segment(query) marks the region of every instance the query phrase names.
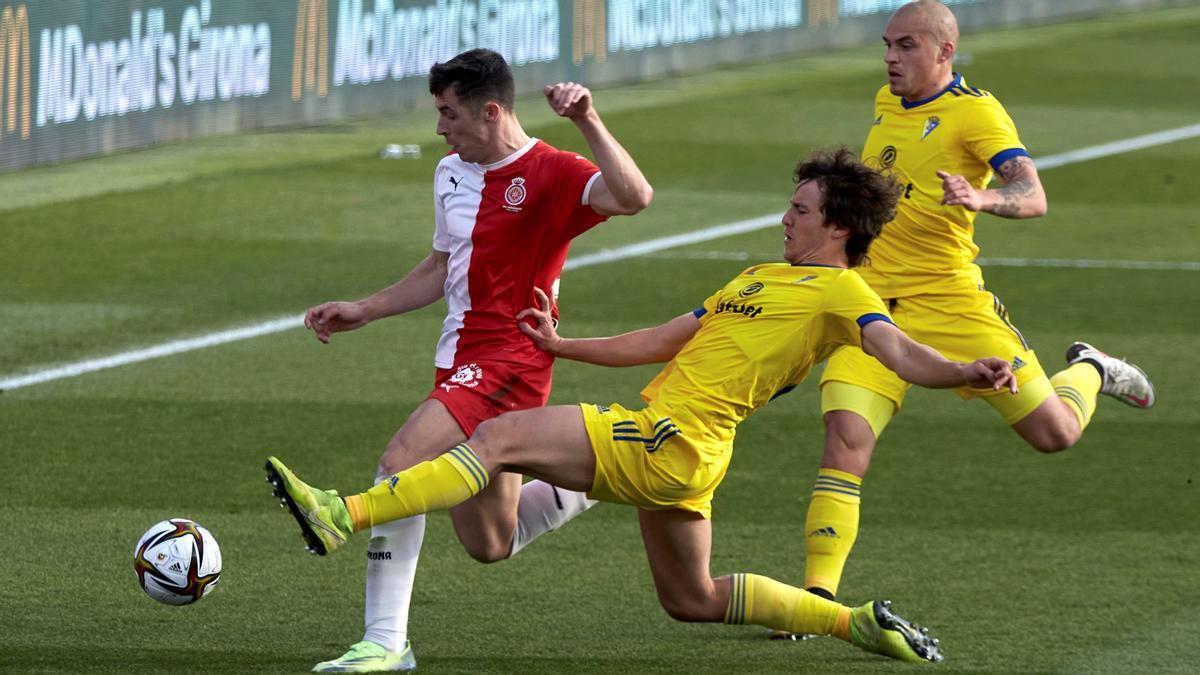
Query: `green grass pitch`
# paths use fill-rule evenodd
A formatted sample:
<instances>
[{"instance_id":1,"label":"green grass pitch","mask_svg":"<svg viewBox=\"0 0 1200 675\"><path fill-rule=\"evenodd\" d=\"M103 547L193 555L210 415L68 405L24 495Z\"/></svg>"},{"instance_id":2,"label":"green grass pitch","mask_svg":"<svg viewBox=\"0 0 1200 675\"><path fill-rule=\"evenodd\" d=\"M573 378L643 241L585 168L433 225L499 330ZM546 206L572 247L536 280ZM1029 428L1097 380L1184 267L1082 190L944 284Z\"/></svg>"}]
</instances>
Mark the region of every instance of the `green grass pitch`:
<instances>
[{"instance_id":1,"label":"green grass pitch","mask_svg":"<svg viewBox=\"0 0 1200 675\"><path fill-rule=\"evenodd\" d=\"M1081 338L1138 361L1157 381L1159 405L1145 413L1106 399L1080 445L1063 454L1043 457L1026 447L984 406L941 392L915 391L884 437L864 486L862 531L842 586L844 602L884 597L940 636L947 658L939 673L1194 673L1200 645L1200 387L1200 271L1200 138L1044 171L1050 215L1021 223L982 216L976 225L984 256L1194 263L1161 270L986 267L985 274L1050 369L1070 341ZM316 482L352 491L369 483L378 452L428 388L440 306L336 337L330 347L297 330L0 393L0 671L16 673L292 673L338 654L361 635L365 536L328 560L306 555L292 521L271 500L259 467L274 452ZM408 115L327 128L207 140L0 176L0 378L300 312L321 300L360 297L398 278L428 250L431 230L430 175L442 151L431 109ZM657 605L631 508L603 504L507 563L484 567L463 555L444 515L431 515L414 598L411 632L423 673L555 673L906 672L913 669L828 640L770 643L761 629L673 623ZM870 98L883 79L882 49L873 47L599 91L597 107L656 187L655 203L644 214L605 225L576 242L575 255L785 209L791 168L812 146L861 145L870 122ZM963 37L966 77L1006 102L1035 158L1197 122L1200 10L1191 8ZM716 504L713 572L753 571L796 583L802 579L804 514L821 450L817 389L812 380L747 421ZM606 334L660 322L690 309L748 263L779 259L780 231L768 229L564 274L562 297L564 334ZM225 554L224 576L214 594L191 608L160 607L137 589L131 549L146 526L175 515L196 519L214 532ZM634 402L654 369L608 370L564 362L557 367L554 401ZM536 99L518 104L528 131L562 147L583 149L579 134ZM379 160L374 151L388 142L423 143L421 160Z\"/></svg>"}]
</instances>

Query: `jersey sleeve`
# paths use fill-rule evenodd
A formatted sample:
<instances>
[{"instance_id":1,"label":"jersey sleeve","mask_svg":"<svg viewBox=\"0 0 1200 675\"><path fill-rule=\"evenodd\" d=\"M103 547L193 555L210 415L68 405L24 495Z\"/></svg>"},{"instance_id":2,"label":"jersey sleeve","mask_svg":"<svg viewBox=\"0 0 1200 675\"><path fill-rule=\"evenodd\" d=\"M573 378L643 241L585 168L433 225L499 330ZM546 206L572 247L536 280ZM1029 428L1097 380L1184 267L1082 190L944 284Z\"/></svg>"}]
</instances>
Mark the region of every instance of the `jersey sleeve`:
<instances>
[{"instance_id":1,"label":"jersey sleeve","mask_svg":"<svg viewBox=\"0 0 1200 675\"><path fill-rule=\"evenodd\" d=\"M964 131L964 144L969 153L981 161L990 165L994 170L1010 159L1017 156L1030 156L1019 137L1015 124L1003 107L994 97L979 98L979 104L972 111Z\"/></svg>"},{"instance_id":2,"label":"jersey sleeve","mask_svg":"<svg viewBox=\"0 0 1200 675\"><path fill-rule=\"evenodd\" d=\"M567 216L565 233L568 239L573 238L608 218L593 211L590 202L591 191L600 176L599 168L583 156L568 152L561 152L558 159L558 192L563 202L561 207Z\"/></svg>"},{"instance_id":3,"label":"jersey sleeve","mask_svg":"<svg viewBox=\"0 0 1200 675\"><path fill-rule=\"evenodd\" d=\"M725 289L721 289L711 295L698 307L694 309L692 313L700 320L702 325L712 318L715 312L718 304Z\"/></svg>"},{"instance_id":4,"label":"jersey sleeve","mask_svg":"<svg viewBox=\"0 0 1200 675\"><path fill-rule=\"evenodd\" d=\"M438 191L439 178L441 173L440 166L435 172L433 193L435 225L432 246L433 249L441 252L449 252L451 247L451 241L448 227L446 221L444 204Z\"/></svg>"},{"instance_id":5,"label":"jersey sleeve","mask_svg":"<svg viewBox=\"0 0 1200 675\"><path fill-rule=\"evenodd\" d=\"M826 341L861 347L861 329L873 321L883 321L894 323L884 303L880 298L857 273L851 271L843 274L829 289L825 304L825 312L831 319L826 322L833 334L826 336Z\"/></svg>"}]
</instances>

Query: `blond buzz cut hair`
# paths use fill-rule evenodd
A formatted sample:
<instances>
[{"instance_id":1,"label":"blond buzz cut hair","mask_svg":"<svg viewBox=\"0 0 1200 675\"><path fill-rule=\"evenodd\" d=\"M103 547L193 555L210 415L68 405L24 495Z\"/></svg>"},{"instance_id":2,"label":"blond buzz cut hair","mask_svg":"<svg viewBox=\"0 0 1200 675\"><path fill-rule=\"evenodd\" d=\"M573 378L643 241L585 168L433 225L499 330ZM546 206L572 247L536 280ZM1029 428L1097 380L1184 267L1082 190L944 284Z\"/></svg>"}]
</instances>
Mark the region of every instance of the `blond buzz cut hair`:
<instances>
[{"instance_id":1,"label":"blond buzz cut hair","mask_svg":"<svg viewBox=\"0 0 1200 675\"><path fill-rule=\"evenodd\" d=\"M960 36L956 17L948 7L937 0L916 0L898 8L893 16L914 12L918 12L925 18L925 30L940 43L950 42L956 45Z\"/></svg>"}]
</instances>

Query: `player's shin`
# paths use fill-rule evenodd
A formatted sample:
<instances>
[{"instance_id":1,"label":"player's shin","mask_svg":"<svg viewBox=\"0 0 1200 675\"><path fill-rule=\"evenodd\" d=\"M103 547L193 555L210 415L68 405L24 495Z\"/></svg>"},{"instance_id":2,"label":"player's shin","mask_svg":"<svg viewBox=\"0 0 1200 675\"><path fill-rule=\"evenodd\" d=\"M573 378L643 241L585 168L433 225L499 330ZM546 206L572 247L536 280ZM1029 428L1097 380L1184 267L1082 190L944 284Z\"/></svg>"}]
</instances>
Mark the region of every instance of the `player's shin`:
<instances>
[{"instance_id":1,"label":"player's shin","mask_svg":"<svg viewBox=\"0 0 1200 675\"><path fill-rule=\"evenodd\" d=\"M345 501L353 522L354 530L360 530L382 523L432 511L448 509L461 503L483 490L490 482L489 473L469 445L461 444L436 458L416 465L393 475L364 493L347 497Z\"/></svg>"},{"instance_id":2,"label":"player's shin","mask_svg":"<svg viewBox=\"0 0 1200 675\"><path fill-rule=\"evenodd\" d=\"M1087 427L1095 411L1097 397L1103 381L1096 367L1087 362L1078 362L1053 375L1050 380L1056 394L1076 416L1081 430Z\"/></svg>"},{"instance_id":3,"label":"player's shin","mask_svg":"<svg viewBox=\"0 0 1200 675\"><path fill-rule=\"evenodd\" d=\"M365 602L365 630L363 639L382 645L388 652L401 652L406 642L409 610L417 562L425 530L424 514L376 525L372 529L367 551ZM377 485L391 476L382 475L377 477Z\"/></svg>"},{"instance_id":4,"label":"player's shin","mask_svg":"<svg viewBox=\"0 0 1200 675\"><path fill-rule=\"evenodd\" d=\"M792 633L819 635L834 635L842 639L848 639L851 609L798 588L786 585L769 578L753 574L734 574L729 576L730 590L730 599L724 622L731 624L754 624Z\"/></svg>"},{"instance_id":5,"label":"player's shin","mask_svg":"<svg viewBox=\"0 0 1200 675\"><path fill-rule=\"evenodd\" d=\"M850 473L822 467L819 473L807 514L805 529L807 549L805 587L819 593L823 590L831 600L836 595L845 564L856 540L859 525L861 478Z\"/></svg>"},{"instance_id":6,"label":"player's shin","mask_svg":"<svg viewBox=\"0 0 1200 675\"><path fill-rule=\"evenodd\" d=\"M518 522L509 556L513 556L535 539L541 535L559 528L567 522L588 509L597 502L587 498L586 494L556 487L539 480L533 480L522 485L518 510Z\"/></svg>"}]
</instances>

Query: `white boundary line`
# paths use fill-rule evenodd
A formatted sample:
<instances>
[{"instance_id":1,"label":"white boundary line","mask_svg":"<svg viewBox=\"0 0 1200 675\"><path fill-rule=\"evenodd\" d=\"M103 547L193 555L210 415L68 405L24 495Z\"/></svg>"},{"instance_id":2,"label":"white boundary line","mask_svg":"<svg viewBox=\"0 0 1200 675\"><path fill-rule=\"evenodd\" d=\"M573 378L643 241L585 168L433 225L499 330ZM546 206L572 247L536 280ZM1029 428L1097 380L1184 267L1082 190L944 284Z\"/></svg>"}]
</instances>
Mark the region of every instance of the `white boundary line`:
<instances>
[{"instance_id":1,"label":"white boundary line","mask_svg":"<svg viewBox=\"0 0 1200 675\"><path fill-rule=\"evenodd\" d=\"M0 379L0 391L11 390L125 365L289 330L303 325L303 316L271 320L247 326L164 343L146 348L124 352L106 357L76 362L27 374ZM565 262L564 271L622 260L672 248L711 240L771 227L779 223L780 215L774 214L655 239L575 257ZM1043 170L1174 142L1200 135L1200 123L1044 157L1036 165ZM999 258L988 261L994 265L1099 267L1107 265L1124 269L1194 269L1164 266L1192 264L1130 261L1040 260L1013 258Z\"/></svg>"},{"instance_id":2,"label":"white boundary line","mask_svg":"<svg viewBox=\"0 0 1200 675\"><path fill-rule=\"evenodd\" d=\"M976 261L980 266L1035 267L1087 269L1161 270L1174 271L1200 271L1200 262L1190 261L1171 262L1167 261L1107 260L1071 259L1051 259L1005 258L981 258Z\"/></svg>"},{"instance_id":3,"label":"white boundary line","mask_svg":"<svg viewBox=\"0 0 1200 675\"><path fill-rule=\"evenodd\" d=\"M1200 136L1200 124L1195 124L1089 147L1045 157L1035 161L1039 171L1151 147Z\"/></svg>"},{"instance_id":4,"label":"white boundary line","mask_svg":"<svg viewBox=\"0 0 1200 675\"><path fill-rule=\"evenodd\" d=\"M19 388L65 378L73 377L87 373L218 345L288 330L303 325L303 314L298 317L277 319L253 325L160 344L147 348L120 353L112 356L72 363L23 376L11 377L0 381L0 391Z\"/></svg>"},{"instance_id":5,"label":"white boundary line","mask_svg":"<svg viewBox=\"0 0 1200 675\"><path fill-rule=\"evenodd\" d=\"M1200 271L1200 261L1155 261L1074 259L1054 258L1046 259L997 257L995 258L979 258L974 262L984 267L1036 267L1082 269L1137 270ZM702 250L701 251L657 252L646 255L650 258L669 260L714 260L747 261L752 258L761 259L763 254L752 254L748 251Z\"/></svg>"}]
</instances>

